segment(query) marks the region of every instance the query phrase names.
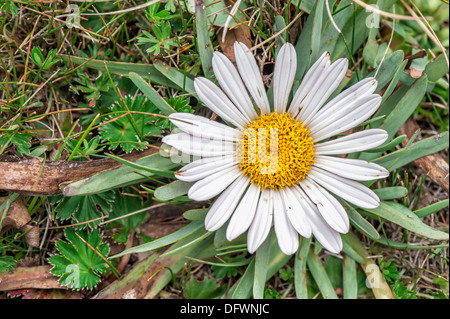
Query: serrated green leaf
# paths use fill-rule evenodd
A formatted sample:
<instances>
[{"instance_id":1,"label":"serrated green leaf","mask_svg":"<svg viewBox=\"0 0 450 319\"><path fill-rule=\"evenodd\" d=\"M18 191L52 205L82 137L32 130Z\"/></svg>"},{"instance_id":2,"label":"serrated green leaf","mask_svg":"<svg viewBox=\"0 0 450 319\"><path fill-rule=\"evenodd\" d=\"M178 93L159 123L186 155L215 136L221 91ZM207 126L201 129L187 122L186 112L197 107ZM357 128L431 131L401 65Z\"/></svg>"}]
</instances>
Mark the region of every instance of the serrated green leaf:
<instances>
[{"instance_id":1,"label":"serrated green leaf","mask_svg":"<svg viewBox=\"0 0 450 319\"><path fill-rule=\"evenodd\" d=\"M55 209L57 213L56 217L63 220L71 219L76 223L85 223L76 228L84 228L88 226L92 228L97 226L101 221L98 217L107 216L111 212L113 200L115 199L114 192L106 192L97 194L81 196L63 197ZM85 222L93 221L89 223Z\"/></svg>"},{"instance_id":2,"label":"serrated green leaf","mask_svg":"<svg viewBox=\"0 0 450 319\"><path fill-rule=\"evenodd\" d=\"M154 124L156 118L150 115L159 113L158 109L152 102L148 100L142 95L137 95L136 97L126 96L123 101L125 106L120 103L115 103L112 107L113 114L109 115L104 121L106 124L99 128L100 134L103 140L108 141L110 149L115 150L119 145L127 154L134 149L142 150L148 147L144 141L144 137L148 136L161 135L162 128ZM142 113L131 113L126 116L122 116L128 112L144 112Z\"/></svg>"},{"instance_id":3,"label":"serrated green leaf","mask_svg":"<svg viewBox=\"0 0 450 319\"><path fill-rule=\"evenodd\" d=\"M57 242L56 246L61 255L53 255L49 258L49 262L53 265L51 272L60 277L59 281L61 285L74 289L94 288L99 282L101 278L101 274L107 270L107 264L102 257L106 257L109 252L109 247L106 243L101 243L101 237L99 231L95 230L89 233L87 230L77 231L69 228L64 233L68 243L61 240Z\"/></svg>"},{"instance_id":4,"label":"serrated green leaf","mask_svg":"<svg viewBox=\"0 0 450 319\"><path fill-rule=\"evenodd\" d=\"M227 288L226 285L219 284L217 280L209 278L210 277L205 276L201 282L196 280L192 275L186 287L185 294L186 299L216 299L221 297L225 292Z\"/></svg>"},{"instance_id":5,"label":"serrated green leaf","mask_svg":"<svg viewBox=\"0 0 450 319\"><path fill-rule=\"evenodd\" d=\"M419 217L403 205L398 203L392 202L380 202L379 208L371 209L363 209L369 212L384 219L392 222L398 225L419 235L425 236L425 237L438 240L448 240L448 234L444 232L435 229L423 223Z\"/></svg>"}]
</instances>

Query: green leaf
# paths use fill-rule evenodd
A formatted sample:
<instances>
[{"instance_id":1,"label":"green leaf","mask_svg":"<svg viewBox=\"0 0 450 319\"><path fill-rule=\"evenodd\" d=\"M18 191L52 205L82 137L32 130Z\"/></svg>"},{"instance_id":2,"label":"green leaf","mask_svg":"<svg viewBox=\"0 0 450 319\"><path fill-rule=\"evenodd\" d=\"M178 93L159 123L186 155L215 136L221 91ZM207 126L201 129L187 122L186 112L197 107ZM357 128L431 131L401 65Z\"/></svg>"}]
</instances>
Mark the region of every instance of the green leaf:
<instances>
[{"instance_id":1,"label":"green leaf","mask_svg":"<svg viewBox=\"0 0 450 319\"><path fill-rule=\"evenodd\" d=\"M438 240L448 240L448 234L444 232L435 229L423 223L420 218L406 207L398 203L392 202L380 202L379 208L371 209L363 209L369 212L384 219L392 222L398 225L419 235L425 236L425 237Z\"/></svg>"},{"instance_id":2,"label":"green leaf","mask_svg":"<svg viewBox=\"0 0 450 319\"><path fill-rule=\"evenodd\" d=\"M159 113L159 109L150 101L146 99L144 95L138 95L134 97L128 96L124 97L125 106L120 103L115 103L112 107L112 114L106 117L106 119L102 122L107 123L99 128L100 134L103 140L110 142L109 147L113 150L120 146L127 154L134 149L141 150L147 148L144 137L149 136L161 135L163 129L154 124L155 118L150 114ZM126 116L122 116L129 111L134 112L150 113L149 114L131 113Z\"/></svg>"},{"instance_id":3,"label":"green leaf","mask_svg":"<svg viewBox=\"0 0 450 319\"><path fill-rule=\"evenodd\" d=\"M358 286L356 268L356 263L353 259L348 256L344 256L343 279L343 289L344 299L357 299L358 290Z\"/></svg>"},{"instance_id":4,"label":"green leaf","mask_svg":"<svg viewBox=\"0 0 450 319\"><path fill-rule=\"evenodd\" d=\"M154 63L154 67L162 74L167 78L178 86L184 91L188 93L195 93L194 82L192 78L187 74L180 71L175 68L158 61Z\"/></svg>"},{"instance_id":5,"label":"green leaf","mask_svg":"<svg viewBox=\"0 0 450 319\"><path fill-rule=\"evenodd\" d=\"M74 56L64 55L59 55L66 64L71 64L80 65L89 68L101 71L106 71L106 68L111 74L116 74L122 76L128 75L130 72L134 72L145 78L149 78L151 82L156 84L161 85L172 87L178 89L182 88L172 82L163 75L151 64L134 63L124 62L115 62L102 60L98 60L90 58L88 59Z\"/></svg>"},{"instance_id":6,"label":"green leaf","mask_svg":"<svg viewBox=\"0 0 450 319\"><path fill-rule=\"evenodd\" d=\"M180 164L175 163L169 158L162 157L157 153L143 157L134 163L145 167L145 169L136 169L135 167L127 166L122 166L116 169L105 171L93 176L75 182L68 185L63 189L63 193L67 196L71 196L80 195L100 193L101 192L146 181L154 174L148 171L150 170L154 170L156 174L159 171L164 172L172 169L178 166Z\"/></svg>"},{"instance_id":7,"label":"green leaf","mask_svg":"<svg viewBox=\"0 0 450 319\"><path fill-rule=\"evenodd\" d=\"M177 197L187 194L188 191L192 184L193 183L176 180L178 181L176 181L172 182L163 186L158 187L155 191L154 195L158 200L165 201L171 200Z\"/></svg>"},{"instance_id":8,"label":"green leaf","mask_svg":"<svg viewBox=\"0 0 450 319\"><path fill-rule=\"evenodd\" d=\"M295 257L294 266L294 278L295 290L297 298L302 299L308 299L307 280L307 257L310 250L310 245L313 238L307 238L301 237L299 249L298 249Z\"/></svg>"},{"instance_id":9,"label":"green leaf","mask_svg":"<svg viewBox=\"0 0 450 319\"><path fill-rule=\"evenodd\" d=\"M196 36L198 45L198 50L202 64L202 67L205 77L210 79L213 78L212 64L213 48L211 41L209 37L208 30L209 30L207 20L206 7L203 1L195 1L196 32Z\"/></svg>"},{"instance_id":10,"label":"green leaf","mask_svg":"<svg viewBox=\"0 0 450 319\"><path fill-rule=\"evenodd\" d=\"M227 285L222 285L216 280L210 278L206 276L204 277L202 282L195 280L192 275L191 278L186 287L185 294L186 299L217 299L221 297L225 292L227 288Z\"/></svg>"},{"instance_id":11,"label":"green leaf","mask_svg":"<svg viewBox=\"0 0 450 319\"><path fill-rule=\"evenodd\" d=\"M415 212L416 215L420 218L422 218L429 215L439 211L440 210L444 208L449 206L449 199L446 199L439 202L435 203L423 208L416 211Z\"/></svg>"},{"instance_id":12,"label":"green leaf","mask_svg":"<svg viewBox=\"0 0 450 319\"><path fill-rule=\"evenodd\" d=\"M369 238L373 239L377 239L381 237L380 236L379 234L373 226L364 218L351 206L342 200L341 202L348 215L353 226L359 230L360 231L366 234Z\"/></svg>"},{"instance_id":13,"label":"green leaf","mask_svg":"<svg viewBox=\"0 0 450 319\"><path fill-rule=\"evenodd\" d=\"M61 255L52 255L48 260L53 266L51 273L60 277L59 281L61 285L66 286L72 289L93 289L99 283L101 276L107 269L107 264L102 256L105 257L109 254L109 246L105 243L101 243L102 239L98 230L95 230L89 233L87 230L77 231L69 228L64 231L67 242L61 240L56 243L57 249Z\"/></svg>"},{"instance_id":14,"label":"green leaf","mask_svg":"<svg viewBox=\"0 0 450 319\"><path fill-rule=\"evenodd\" d=\"M338 298L335 292L331 282L326 272L324 267L321 262L318 255L314 254L312 250L310 250L307 260L307 264L312 275L320 291L323 298L326 299L336 299Z\"/></svg>"},{"instance_id":15,"label":"green leaf","mask_svg":"<svg viewBox=\"0 0 450 319\"><path fill-rule=\"evenodd\" d=\"M271 236L270 234L261 245L258 249L255 254L255 267L253 289L253 297L256 299L263 299L264 295L264 289L266 280L267 270L269 262Z\"/></svg>"},{"instance_id":16,"label":"green leaf","mask_svg":"<svg viewBox=\"0 0 450 319\"><path fill-rule=\"evenodd\" d=\"M13 270L16 266L17 263L12 256L0 256L0 272L13 271Z\"/></svg>"},{"instance_id":17,"label":"green leaf","mask_svg":"<svg viewBox=\"0 0 450 319\"><path fill-rule=\"evenodd\" d=\"M56 217L63 220L72 219L75 223L85 223L76 228L84 228L88 226L92 228L97 226L101 221L98 217L105 217L110 214L115 197L114 192L110 191L102 193L90 195L66 197L63 197L55 209L57 212ZM92 221L88 223L84 222Z\"/></svg>"},{"instance_id":18,"label":"green leaf","mask_svg":"<svg viewBox=\"0 0 450 319\"><path fill-rule=\"evenodd\" d=\"M153 87L148 84L139 74L133 72L129 72L129 77L133 82L152 103L160 110L162 114L167 115L167 116L175 112L176 112L156 91Z\"/></svg>"},{"instance_id":19,"label":"green leaf","mask_svg":"<svg viewBox=\"0 0 450 319\"><path fill-rule=\"evenodd\" d=\"M166 236L153 241L152 242L143 244L126 250L122 252L111 257L112 258L116 258L128 254L132 253L136 253L148 251L160 248L168 245L178 241L188 236L199 229L203 228L203 223L199 221L195 221L173 233Z\"/></svg>"},{"instance_id":20,"label":"green leaf","mask_svg":"<svg viewBox=\"0 0 450 319\"><path fill-rule=\"evenodd\" d=\"M423 76L414 83L402 98L396 106L394 110L388 115L383 124L380 128L384 129L389 135L388 140L391 140L399 129L413 113L425 95L427 87L427 77Z\"/></svg>"},{"instance_id":21,"label":"green leaf","mask_svg":"<svg viewBox=\"0 0 450 319\"><path fill-rule=\"evenodd\" d=\"M193 209L189 210L182 214L185 219L196 221L204 221L205 218L207 213L209 210L209 208L205 208L203 209Z\"/></svg>"},{"instance_id":22,"label":"green leaf","mask_svg":"<svg viewBox=\"0 0 450 319\"><path fill-rule=\"evenodd\" d=\"M114 219L116 224L117 223L124 227L126 232L128 232L135 229L143 223L148 217L148 213L144 211L140 213L134 214L127 217L121 218L119 217L141 210L145 208L144 203L138 194L131 188L124 188L117 198L120 198L120 200L115 201L110 214L107 220Z\"/></svg>"},{"instance_id":23,"label":"green leaf","mask_svg":"<svg viewBox=\"0 0 450 319\"><path fill-rule=\"evenodd\" d=\"M404 187L399 186L395 186L393 187L387 187L373 190L380 200L389 200L398 198L402 198L408 195L408 190Z\"/></svg>"},{"instance_id":24,"label":"green leaf","mask_svg":"<svg viewBox=\"0 0 450 319\"><path fill-rule=\"evenodd\" d=\"M396 151L386 155L378 158L372 161L384 167L390 171L392 171L412 162L417 159L422 157L428 155L441 151L449 146L449 133L448 131L441 134L421 140L412 144L412 145L406 148L402 149Z\"/></svg>"},{"instance_id":25,"label":"green leaf","mask_svg":"<svg viewBox=\"0 0 450 319\"><path fill-rule=\"evenodd\" d=\"M442 53L432 62L428 63L426 67L425 68L424 73L428 75L428 80L431 82L436 82L446 74L448 73L448 68L446 60L444 54L446 53Z\"/></svg>"}]
</instances>

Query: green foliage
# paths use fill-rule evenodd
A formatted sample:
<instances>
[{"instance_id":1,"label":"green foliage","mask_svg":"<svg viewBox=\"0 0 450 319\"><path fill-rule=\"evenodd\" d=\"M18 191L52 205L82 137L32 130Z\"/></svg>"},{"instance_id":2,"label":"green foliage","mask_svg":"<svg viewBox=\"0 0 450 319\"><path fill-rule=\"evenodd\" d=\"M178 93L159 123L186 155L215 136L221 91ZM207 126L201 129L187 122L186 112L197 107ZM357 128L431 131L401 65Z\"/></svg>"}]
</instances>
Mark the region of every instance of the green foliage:
<instances>
[{"instance_id":1,"label":"green foliage","mask_svg":"<svg viewBox=\"0 0 450 319\"><path fill-rule=\"evenodd\" d=\"M185 295L186 299L218 299L224 294L226 290L226 286L218 283L218 281L205 276L203 281L197 281L192 275L189 281L186 286Z\"/></svg>"},{"instance_id":2,"label":"green foliage","mask_svg":"<svg viewBox=\"0 0 450 319\"><path fill-rule=\"evenodd\" d=\"M114 233L113 238L119 243L126 243L129 235L130 231L134 230L139 226L147 219L148 215L145 211L122 218L119 217L141 210L146 206L138 194L130 188L124 188L122 192L116 194L114 204L108 219L114 219L115 221L111 223L111 227L119 227L119 232Z\"/></svg>"},{"instance_id":3,"label":"green foliage","mask_svg":"<svg viewBox=\"0 0 450 319\"><path fill-rule=\"evenodd\" d=\"M162 48L166 53L170 52L173 46L177 46L177 42L171 38L171 25L163 20L159 20L159 25L153 25L152 30L154 36L150 33L142 29L143 36L136 37L139 45L148 44L154 44L146 49L147 52L152 53L156 55L160 54Z\"/></svg>"},{"instance_id":4,"label":"green foliage","mask_svg":"<svg viewBox=\"0 0 450 319\"><path fill-rule=\"evenodd\" d=\"M69 228L63 233L68 242L61 240L56 243L56 247L59 253L51 256L48 261L53 265L51 270L52 274L58 276L60 284L76 290L83 289L92 289L100 282L102 274L106 272L108 268L105 259L109 252L109 248L108 244L102 242L102 237L99 230L94 230L90 232L86 230L76 231Z\"/></svg>"},{"instance_id":5,"label":"green foliage","mask_svg":"<svg viewBox=\"0 0 450 319\"><path fill-rule=\"evenodd\" d=\"M113 203L115 199L115 193L111 191L101 193L81 196L57 197L50 200L59 202L55 209L57 213L56 217L62 220L66 220L70 219L74 223L84 223L76 228L84 228L88 226L93 229L96 226L102 221L98 218L108 216L111 212L113 207Z\"/></svg>"},{"instance_id":6,"label":"green foliage","mask_svg":"<svg viewBox=\"0 0 450 319\"><path fill-rule=\"evenodd\" d=\"M57 50L53 49L49 51L47 57L44 58L41 48L37 47L33 47L31 51L30 59L41 69L45 71L49 70L51 67L57 63L61 62L61 58L56 58Z\"/></svg>"},{"instance_id":7,"label":"green foliage","mask_svg":"<svg viewBox=\"0 0 450 319\"><path fill-rule=\"evenodd\" d=\"M135 97L125 96L123 103L116 103L111 107L112 113L105 119L104 123L109 122L100 128L100 132L102 139L109 142L109 148L113 150L120 146L127 154L134 149L145 149L147 146L145 142L145 136L149 136L161 135L163 128L154 124L155 118L151 114L158 113L158 109L152 102L148 100L142 94ZM126 116L123 115L129 112Z\"/></svg>"},{"instance_id":8,"label":"green foliage","mask_svg":"<svg viewBox=\"0 0 450 319\"><path fill-rule=\"evenodd\" d=\"M9 129L6 133L0 136L0 154L11 144L13 145L16 151L19 156L26 155L30 155L31 139L34 134L27 132L17 132Z\"/></svg>"},{"instance_id":9,"label":"green foliage","mask_svg":"<svg viewBox=\"0 0 450 319\"><path fill-rule=\"evenodd\" d=\"M15 268L17 263L16 262L12 256L0 256L0 272L11 271Z\"/></svg>"}]
</instances>

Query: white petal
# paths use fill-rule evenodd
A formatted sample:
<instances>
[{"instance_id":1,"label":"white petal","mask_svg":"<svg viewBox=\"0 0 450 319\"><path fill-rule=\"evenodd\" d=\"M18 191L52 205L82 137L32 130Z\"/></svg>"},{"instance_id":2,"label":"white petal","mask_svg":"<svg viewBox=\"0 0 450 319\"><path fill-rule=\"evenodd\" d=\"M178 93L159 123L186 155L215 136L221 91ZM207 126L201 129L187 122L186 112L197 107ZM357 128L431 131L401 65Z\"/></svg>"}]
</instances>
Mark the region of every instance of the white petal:
<instances>
[{"instance_id":1,"label":"white petal","mask_svg":"<svg viewBox=\"0 0 450 319\"><path fill-rule=\"evenodd\" d=\"M249 96L238 72L231 61L223 54L219 52L215 52L212 61L214 73L221 87L236 106L246 117L250 121L255 120L258 115Z\"/></svg>"},{"instance_id":2,"label":"white petal","mask_svg":"<svg viewBox=\"0 0 450 319\"><path fill-rule=\"evenodd\" d=\"M343 58L336 61L327 68L325 70L321 79L316 83L311 92L304 100L301 105L301 109L297 119L307 126L313 117L339 85L347 72L348 66L348 59Z\"/></svg>"},{"instance_id":3,"label":"white petal","mask_svg":"<svg viewBox=\"0 0 450 319\"><path fill-rule=\"evenodd\" d=\"M317 142L338 134L348 130L360 124L366 120L376 112L380 105L382 97L376 94L372 95L366 96L358 100L360 104L354 109L338 118L335 118L335 120L327 126L321 129L316 132L311 132L313 139Z\"/></svg>"},{"instance_id":4,"label":"white petal","mask_svg":"<svg viewBox=\"0 0 450 319\"><path fill-rule=\"evenodd\" d=\"M226 155L228 156L210 157L203 158L186 165L181 169L174 173L177 179L188 182L192 182L197 181L206 177L219 171L230 167L238 164L233 155Z\"/></svg>"},{"instance_id":5,"label":"white petal","mask_svg":"<svg viewBox=\"0 0 450 319\"><path fill-rule=\"evenodd\" d=\"M243 129L247 122L245 117L228 98L214 83L209 80L205 78L195 78L194 83L195 91L201 100L206 106L223 119L231 123L240 129Z\"/></svg>"},{"instance_id":6,"label":"white petal","mask_svg":"<svg viewBox=\"0 0 450 319\"><path fill-rule=\"evenodd\" d=\"M170 121L179 128L188 134L200 137L207 138L211 138L220 140L231 141L238 141L241 135L240 131L218 122L210 120L204 117L188 113L172 113L169 117Z\"/></svg>"},{"instance_id":7,"label":"white petal","mask_svg":"<svg viewBox=\"0 0 450 319\"><path fill-rule=\"evenodd\" d=\"M236 166L232 166L232 167L221 170L216 173L212 174L205 178L198 181L192 185L188 192L188 197L193 200L198 201L202 201L210 199L214 197L220 193L242 174L240 170Z\"/></svg>"},{"instance_id":8,"label":"white petal","mask_svg":"<svg viewBox=\"0 0 450 319\"><path fill-rule=\"evenodd\" d=\"M226 235L227 240L231 241L233 240L245 232L250 226L254 218L256 211L257 206L261 191L260 187L250 184L248 189L244 195L238 206L234 212L230 220L229 224L227 228Z\"/></svg>"},{"instance_id":9,"label":"white petal","mask_svg":"<svg viewBox=\"0 0 450 319\"><path fill-rule=\"evenodd\" d=\"M287 217L294 228L301 236L306 237L311 237L311 226L310 224L304 208L301 202L301 199L297 193L291 188L295 187L286 187L283 193L286 212Z\"/></svg>"},{"instance_id":10,"label":"white petal","mask_svg":"<svg viewBox=\"0 0 450 319\"><path fill-rule=\"evenodd\" d=\"M313 167L309 173L309 177L314 180L329 191L349 202L363 208L373 209L379 206L379 199L373 191L367 187L355 181L347 179L321 169L317 167Z\"/></svg>"},{"instance_id":11,"label":"white petal","mask_svg":"<svg viewBox=\"0 0 450 319\"><path fill-rule=\"evenodd\" d=\"M263 189L260 196L257 207L255 216L247 234L247 245L249 253L254 253L258 248L262 244L266 238L270 230L272 225L273 211L273 190L269 189Z\"/></svg>"},{"instance_id":12,"label":"white petal","mask_svg":"<svg viewBox=\"0 0 450 319\"><path fill-rule=\"evenodd\" d=\"M302 199L302 203L306 204L305 210L306 212L312 228L312 232L314 236L326 250L336 254L341 251L343 246L342 239L339 233L328 225L321 215L317 208L311 201L303 192L299 187L298 191Z\"/></svg>"},{"instance_id":13,"label":"white petal","mask_svg":"<svg viewBox=\"0 0 450 319\"><path fill-rule=\"evenodd\" d=\"M347 233L349 229L349 221L348 216L345 210L339 202L330 194L319 185L308 177L301 181L300 184L301 188L316 205L321 215L332 228L341 233Z\"/></svg>"},{"instance_id":14,"label":"white petal","mask_svg":"<svg viewBox=\"0 0 450 319\"><path fill-rule=\"evenodd\" d=\"M349 108L349 104L353 103L358 100L365 96L372 94L375 90L377 86L377 81L373 78L369 77L358 82L349 88L345 90L329 102L313 116L308 126L311 131L317 131L320 127L322 125L326 126L325 122L337 116L342 116L338 113L346 114L351 108Z\"/></svg>"},{"instance_id":15,"label":"white petal","mask_svg":"<svg viewBox=\"0 0 450 319\"><path fill-rule=\"evenodd\" d=\"M162 142L171 146L184 153L196 156L206 157L213 156L219 156L229 154L233 154L235 151L235 144L231 142L211 139L202 138L190 135L186 133L176 133L165 136L162 140Z\"/></svg>"},{"instance_id":16,"label":"white petal","mask_svg":"<svg viewBox=\"0 0 450 319\"><path fill-rule=\"evenodd\" d=\"M234 50L236 59L236 63L240 74L248 90L262 113L267 114L271 114L270 106L260 72L257 65L254 57L245 44L238 42L234 42Z\"/></svg>"},{"instance_id":17,"label":"white petal","mask_svg":"<svg viewBox=\"0 0 450 319\"><path fill-rule=\"evenodd\" d=\"M281 48L276 58L273 80L274 108L274 110L281 114L285 113L289 97L293 84L297 66L297 61L296 52L294 46L289 43L285 43Z\"/></svg>"},{"instance_id":18,"label":"white petal","mask_svg":"<svg viewBox=\"0 0 450 319\"><path fill-rule=\"evenodd\" d=\"M216 200L209 210L205 219L205 228L209 231L214 231L220 228L229 218L234 211L240 200L246 188L250 182L249 178L242 175L234 181Z\"/></svg>"},{"instance_id":19,"label":"white petal","mask_svg":"<svg viewBox=\"0 0 450 319\"><path fill-rule=\"evenodd\" d=\"M310 95L315 93L312 91L318 81L319 82L323 77L323 75L326 69L330 64L330 54L326 51L313 65L308 71L304 77L291 102L288 112L295 118L298 114L303 101Z\"/></svg>"},{"instance_id":20,"label":"white petal","mask_svg":"<svg viewBox=\"0 0 450 319\"><path fill-rule=\"evenodd\" d=\"M389 172L383 167L375 163L357 159L350 159L346 158L317 155L315 157L315 162L313 165L321 168L330 172L346 178L361 181L369 181L374 179L378 179L385 178L389 176Z\"/></svg>"},{"instance_id":21,"label":"white petal","mask_svg":"<svg viewBox=\"0 0 450 319\"><path fill-rule=\"evenodd\" d=\"M299 241L298 234L291 224L286 214L285 207L283 200L282 194L279 193L284 191L279 189L277 192L274 192L274 228L280 250L286 255L290 255L296 252L299 245Z\"/></svg>"},{"instance_id":22,"label":"white petal","mask_svg":"<svg viewBox=\"0 0 450 319\"><path fill-rule=\"evenodd\" d=\"M363 131L350 134L327 142L319 143L314 145L315 153L319 155L329 155L344 154L363 151L374 148L384 143L388 137L387 132L381 129L368 129Z\"/></svg>"}]
</instances>

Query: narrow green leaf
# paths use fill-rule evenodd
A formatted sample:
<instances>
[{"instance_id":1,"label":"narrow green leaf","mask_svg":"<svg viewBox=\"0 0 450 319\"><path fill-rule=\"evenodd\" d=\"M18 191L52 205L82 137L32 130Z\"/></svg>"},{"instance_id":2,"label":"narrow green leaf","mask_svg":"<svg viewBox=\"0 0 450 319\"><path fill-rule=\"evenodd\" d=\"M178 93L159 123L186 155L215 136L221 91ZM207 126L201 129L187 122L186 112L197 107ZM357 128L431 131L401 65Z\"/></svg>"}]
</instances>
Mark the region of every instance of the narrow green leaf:
<instances>
[{"instance_id":1,"label":"narrow green leaf","mask_svg":"<svg viewBox=\"0 0 450 319\"><path fill-rule=\"evenodd\" d=\"M366 234L369 238L373 239L377 239L381 237L380 236L379 234L373 226L364 218L351 206L342 200L341 202L348 215L353 226L357 228L360 231Z\"/></svg>"},{"instance_id":2,"label":"narrow green leaf","mask_svg":"<svg viewBox=\"0 0 450 319\"><path fill-rule=\"evenodd\" d=\"M174 173L171 171L164 171L147 167L138 163L129 161L119 157L112 154L104 154L107 156L121 163L130 167L138 170L142 170L152 174L157 175L164 177L171 178L175 178Z\"/></svg>"},{"instance_id":3,"label":"narrow green leaf","mask_svg":"<svg viewBox=\"0 0 450 319\"><path fill-rule=\"evenodd\" d=\"M408 148L401 149L391 153L373 160L373 162L378 164L384 167L390 171L392 171L412 162L417 159L440 151L449 147L449 133L447 130L445 133L439 134L435 136L424 139L414 143Z\"/></svg>"},{"instance_id":4,"label":"narrow green leaf","mask_svg":"<svg viewBox=\"0 0 450 319\"><path fill-rule=\"evenodd\" d=\"M311 251L310 251L308 255L307 263L310 271L324 299L338 299L330 280L318 256Z\"/></svg>"},{"instance_id":5,"label":"narrow green leaf","mask_svg":"<svg viewBox=\"0 0 450 319\"><path fill-rule=\"evenodd\" d=\"M176 112L156 91L156 90L147 83L139 74L133 72L129 72L129 77L133 82L142 92L149 100L153 102L156 107L165 115L169 115Z\"/></svg>"},{"instance_id":6,"label":"narrow green leaf","mask_svg":"<svg viewBox=\"0 0 450 319\"><path fill-rule=\"evenodd\" d=\"M307 270L306 272L308 253L310 249L312 238L307 238L301 237L300 245L295 257L294 266L294 281L296 294L297 298L302 299L308 299L307 280Z\"/></svg>"},{"instance_id":7,"label":"narrow green leaf","mask_svg":"<svg viewBox=\"0 0 450 319\"><path fill-rule=\"evenodd\" d=\"M356 268L356 262L351 258L347 256L344 256L343 279L343 289L344 299L357 299L358 287Z\"/></svg>"},{"instance_id":8,"label":"narrow green leaf","mask_svg":"<svg viewBox=\"0 0 450 319\"><path fill-rule=\"evenodd\" d=\"M428 80L431 82L436 82L446 74L448 73L448 68L444 53L442 53L432 62L429 63L425 68L424 73L428 75Z\"/></svg>"},{"instance_id":9,"label":"narrow green leaf","mask_svg":"<svg viewBox=\"0 0 450 319\"><path fill-rule=\"evenodd\" d=\"M271 238L270 234L263 243L258 249L255 254L255 267L253 287L253 297L256 299L264 299L264 290L266 279L267 271L269 260Z\"/></svg>"},{"instance_id":10,"label":"narrow green leaf","mask_svg":"<svg viewBox=\"0 0 450 319\"><path fill-rule=\"evenodd\" d=\"M419 218L422 218L429 215L439 211L440 210L444 208L449 206L449 199L446 199L439 202L435 203L434 203L424 208L418 210L414 212Z\"/></svg>"},{"instance_id":11,"label":"narrow green leaf","mask_svg":"<svg viewBox=\"0 0 450 319\"><path fill-rule=\"evenodd\" d=\"M194 85L193 83L193 79L188 75L175 68L158 61L153 64L156 70L160 71L159 72L186 92L191 93L195 93Z\"/></svg>"},{"instance_id":12,"label":"narrow green leaf","mask_svg":"<svg viewBox=\"0 0 450 319\"><path fill-rule=\"evenodd\" d=\"M194 221L204 221L205 218L207 213L209 210L209 208L206 208L202 209L192 209L187 211L183 213L183 217L186 219Z\"/></svg>"},{"instance_id":13,"label":"narrow green leaf","mask_svg":"<svg viewBox=\"0 0 450 319\"><path fill-rule=\"evenodd\" d=\"M213 48L208 32L209 31L205 2L204 0L195 1L196 30L197 36L198 47L200 58L202 63L202 67L205 77L209 78L209 79L213 78L212 64Z\"/></svg>"},{"instance_id":14,"label":"narrow green leaf","mask_svg":"<svg viewBox=\"0 0 450 319\"><path fill-rule=\"evenodd\" d=\"M387 187L379 189L375 189L373 190L380 200L389 200L398 198L402 198L408 195L408 190L404 187L399 186L395 186L393 187Z\"/></svg>"},{"instance_id":15,"label":"narrow green leaf","mask_svg":"<svg viewBox=\"0 0 450 319\"><path fill-rule=\"evenodd\" d=\"M171 200L179 196L186 195L188 191L192 184L193 183L191 183L178 180L173 182L172 182L163 186L158 187L155 191L154 195L158 200L165 201Z\"/></svg>"},{"instance_id":16,"label":"narrow green leaf","mask_svg":"<svg viewBox=\"0 0 450 319\"><path fill-rule=\"evenodd\" d=\"M414 83L408 91L399 102L396 106L394 110L389 114L383 124L380 128L384 129L389 135L388 140L391 140L400 128L412 114L416 108L422 100L425 95L427 87L427 77L423 76Z\"/></svg>"},{"instance_id":17,"label":"narrow green leaf","mask_svg":"<svg viewBox=\"0 0 450 319\"><path fill-rule=\"evenodd\" d=\"M441 231L435 229L423 223L419 217L403 205L398 203L392 202L381 202L378 208L372 209L363 209L375 215L399 225L400 226L417 234L424 236L428 238L439 240L448 240L448 234Z\"/></svg>"},{"instance_id":18,"label":"narrow green leaf","mask_svg":"<svg viewBox=\"0 0 450 319\"><path fill-rule=\"evenodd\" d=\"M84 195L98 193L113 189L138 183L149 180L147 178L154 175L148 171L151 169L161 171L168 171L178 166L179 164L173 162L168 158L163 157L157 153L141 158L135 163L147 168L145 169L137 169L126 165L112 170L105 171L95 175L72 183L64 187L63 192L65 196L69 196Z\"/></svg>"},{"instance_id":19,"label":"narrow green leaf","mask_svg":"<svg viewBox=\"0 0 450 319\"><path fill-rule=\"evenodd\" d=\"M228 298L233 299L248 299L253 286L253 282L255 273L255 263L254 258L247 267L244 273L238 281L230 290L228 294Z\"/></svg>"},{"instance_id":20,"label":"narrow green leaf","mask_svg":"<svg viewBox=\"0 0 450 319\"><path fill-rule=\"evenodd\" d=\"M199 221L194 221L186 226L171 234L148 243L143 244L126 250L109 258L116 258L128 254L132 253L136 253L148 251L160 248L168 245L188 236L194 232L202 228L203 227L203 223Z\"/></svg>"},{"instance_id":21,"label":"narrow green leaf","mask_svg":"<svg viewBox=\"0 0 450 319\"><path fill-rule=\"evenodd\" d=\"M402 142L406 137L406 135L402 135L397 137L391 141L382 145L377 148L365 151L367 153L381 153L383 152L394 148Z\"/></svg>"},{"instance_id":22,"label":"narrow green leaf","mask_svg":"<svg viewBox=\"0 0 450 319\"><path fill-rule=\"evenodd\" d=\"M134 72L144 77L149 77L151 82L157 84L176 88L181 89L182 88L170 81L163 75L151 64L132 63L124 62L114 62L101 60L89 59L74 56L64 55L59 55L65 63L72 64L81 65L85 67L101 71L106 71L106 67L110 73L118 75L126 75L130 72Z\"/></svg>"}]
</instances>

